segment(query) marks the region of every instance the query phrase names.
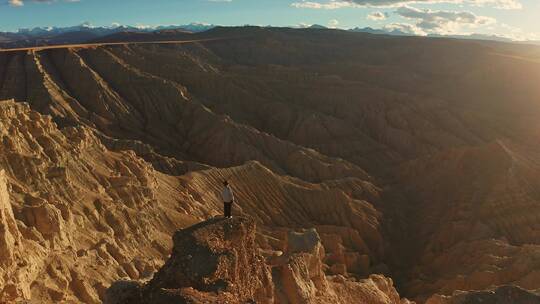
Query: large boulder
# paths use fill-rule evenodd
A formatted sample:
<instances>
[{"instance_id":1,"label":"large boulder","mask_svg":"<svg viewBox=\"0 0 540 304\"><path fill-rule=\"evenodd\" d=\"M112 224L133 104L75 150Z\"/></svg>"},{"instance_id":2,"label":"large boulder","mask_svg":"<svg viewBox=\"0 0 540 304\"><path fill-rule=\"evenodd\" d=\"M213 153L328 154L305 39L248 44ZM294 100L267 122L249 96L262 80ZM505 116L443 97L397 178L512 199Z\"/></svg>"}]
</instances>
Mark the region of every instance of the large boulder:
<instances>
[{"instance_id":1,"label":"large boulder","mask_svg":"<svg viewBox=\"0 0 540 304\"><path fill-rule=\"evenodd\" d=\"M319 235L315 229L310 229L303 232L289 232L287 236L287 240L285 244L285 255L279 259L274 261L273 278L276 285L276 298L278 303L312 303L319 295L328 293L328 284L324 272L324 266L322 261L325 255L321 240Z\"/></svg>"}]
</instances>

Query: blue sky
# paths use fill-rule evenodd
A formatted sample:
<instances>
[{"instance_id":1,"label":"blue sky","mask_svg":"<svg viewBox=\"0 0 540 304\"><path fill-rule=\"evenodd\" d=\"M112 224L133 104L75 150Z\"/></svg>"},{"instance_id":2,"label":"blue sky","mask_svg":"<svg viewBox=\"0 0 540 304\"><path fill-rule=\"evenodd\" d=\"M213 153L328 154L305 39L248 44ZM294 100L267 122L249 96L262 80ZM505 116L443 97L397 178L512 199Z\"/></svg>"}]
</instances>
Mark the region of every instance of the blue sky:
<instances>
[{"instance_id":1,"label":"blue sky","mask_svg":"<svg viewBox=\"0 0 540 304\"><path fill-rule=\"evenodd\" d=\"M512 37L516 39L540 39L540 0L227 0L42 0L0 0L0 31L13 31L19 28L30 28L40 26L69 26L89 22L96 26L111 25L115 23L127 25L165 25L198 22L225 25L250 25L298 26L317 24L340 28L367 27L397 29L423 35L432 33L445 34L457 34L474 33L493 34Z\"/></svg>"}]
</instances>

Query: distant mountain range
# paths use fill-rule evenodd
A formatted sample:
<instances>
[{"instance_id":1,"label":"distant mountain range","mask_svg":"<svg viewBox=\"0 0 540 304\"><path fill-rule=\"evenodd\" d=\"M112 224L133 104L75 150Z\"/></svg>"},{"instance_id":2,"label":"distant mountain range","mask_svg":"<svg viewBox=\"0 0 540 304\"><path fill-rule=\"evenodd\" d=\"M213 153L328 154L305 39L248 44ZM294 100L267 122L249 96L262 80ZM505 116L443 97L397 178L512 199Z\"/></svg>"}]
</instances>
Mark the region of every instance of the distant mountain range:
<instances>
[{"instance_id":1,"label":"distant mountain range","mask_svg":"<svg viewBox=\"0 0 540 304\"><path fill-rule=\"evenodd\" d=\"M53 35L57 35L72 32L90 32L98 36L103 36L119 32L125 31L148 32L175 29L182 29L193 32L202 32L215 27L215 25L199 23L192 23L184 25L174 25L150 27L151 26L135 26L117 25L97 27L93 26L89 23L84 23L80 25L68 27L38 27L31 29L20 29L16 32L10 34L15 34L33 36Z\"/></svg>"},{"instance_id":2,"label":"distant mountain range","mask_svg":"<svg viewBox=\"0 0 540 304\"><path fill-rule=\"evenodd\" d=\"M465 35L450 35L430 34L426 37L437 38L450 38L472 40L482 40L503 42L522 43L535 44L540 45L540 41L516 41L506 37L494 35L490 35L475 33ZM361 27L357 27L348 30L348 31L355 32L366 33L378 35L403 36L417 36L417 35L396 29L383 29L385 28L376 29L369 27L359 28ZM330 29L327 27L319 24L315 24L308 27L308 28L313 29Z\"/></svg>"},{"instance_id":3,"label":"distant mountain range","mask_svg":"<svg viewBox=\"0 0 540 304\"><path fill-rule=\"evenodd\" d=\"M457 39L480 40L485 40L503 42L518 42L506 37L494 35L490 35L474 33L473 34L463 35L450 35L430 34L426 37L439 38L453 38ZM377 34L397 36L416 36L416 35L409 33L404 32L396 29L391 30L381 29L375 29L368 27L363 28L356 28L350 29L350 31L357 32L361 32L373 34ZM528 43L536 44L540 44L540 41L525 41Z\"/></svg>"},{"instance_id":4,"label":"distant mountain range","mask_svg":"<svg viewBox=\"0 0 540 304\"><path fill-rule=\"evenodd\" d=\"M147 26L135 26L117 25L96 27L88 23L84 23L76 26L64 27L38 27L30 29L21 29L15 32L0 32L0 48L6 48L29 47L47 45L76 44L89 42L114 40L123 37L127 39L144 37L147 38L149 34L158 34L169 31L182 32L185 34L203 32L216 27L217 25L201 23L193 23L182 25L157 26L153 27ZM465 35L441 35L431 34L427 37L464 39L498 41L501 42L516 42L508 38L494 35L475 34ZM370 27L360 28L359 27L347 30L351 32L358 32L379 35L404 36L416 36L413 34L396 29L391 30L383 29L375 29ZM328 29L326 26L315 24L307 27L311 29ZM540 41L527 41L527 43L540 45Z\"/></svg>"},{"instance_id":5,"label":"distant mountain range","mask_svg":"<svg viewBox=\"0 0 540 304\"><path fill-rule=\"evenodd\" d=\"M351 29L348 31L356 32L360 32L373 34L382 35L403 36L415 36L415 35L401 31L396 29L392 30L378 29L374 29L370 27L360 28L355 28Z\"/></svg>"},{"instance_id":6,"label":"distant mountain range","mask_svg":"<svg viewBox=\"0 0 540 304\"><path fill-rule=\"evenodd\" d=\"M120 33L148 33L165 31L170 30L180 30L193 33L202 32L214 28L215 25L199 23L194 23L183 25L176 25L149 27L147 26L131 26L119 25L96 27L88 23L84 23L80 25L67 27L38 27L30 29L21 29L16 32L0 32L0 48L6 48L27 47L43 45L72 44L82 43L100 39L112 35Z\"/></svg>"}]
</instances>

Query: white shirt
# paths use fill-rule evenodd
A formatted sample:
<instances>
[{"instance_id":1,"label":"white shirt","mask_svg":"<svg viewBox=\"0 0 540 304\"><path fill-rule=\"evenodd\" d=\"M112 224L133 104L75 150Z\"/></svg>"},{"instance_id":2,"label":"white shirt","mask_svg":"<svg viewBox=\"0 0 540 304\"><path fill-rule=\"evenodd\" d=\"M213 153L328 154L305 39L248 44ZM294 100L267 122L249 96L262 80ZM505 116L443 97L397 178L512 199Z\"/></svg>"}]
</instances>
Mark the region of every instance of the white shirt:
<instances>
[{"instance_id":1,"label":"white shirt","mask_svg":"<svg viewBox=\"0 0 540 304\"><path fill-rule=\"evenodd\" d=\"M233 202L234 200L234 195L232 190L229 186L225 186L223 190L222 195L223 202Z\"/></svg>"}]
</instances>

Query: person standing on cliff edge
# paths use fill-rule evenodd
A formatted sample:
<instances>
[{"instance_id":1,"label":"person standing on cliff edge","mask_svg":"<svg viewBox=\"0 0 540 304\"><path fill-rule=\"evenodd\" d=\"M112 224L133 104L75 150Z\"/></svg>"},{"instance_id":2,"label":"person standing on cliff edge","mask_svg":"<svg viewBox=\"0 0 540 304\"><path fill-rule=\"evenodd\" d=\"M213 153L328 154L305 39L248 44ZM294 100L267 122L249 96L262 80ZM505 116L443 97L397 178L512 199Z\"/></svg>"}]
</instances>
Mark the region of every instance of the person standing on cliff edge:
<instances>
[{"instance_id":1,"label":"person standing on cliff edge","mask_svg":"<svg viewBox=\"0 0 540 304\"><path fill-rule=\"evenodd\" d=\"M232 206L234 202L234 195L232 190L227 180L223 182L224 188L222 192L222 198L224 205L224 217L227 218L232 218Z\"/></svg>"}]
</instances>

